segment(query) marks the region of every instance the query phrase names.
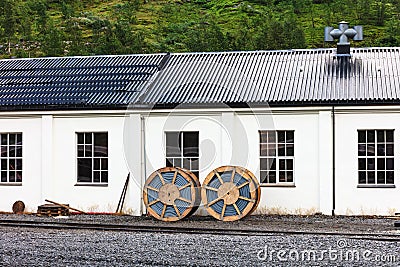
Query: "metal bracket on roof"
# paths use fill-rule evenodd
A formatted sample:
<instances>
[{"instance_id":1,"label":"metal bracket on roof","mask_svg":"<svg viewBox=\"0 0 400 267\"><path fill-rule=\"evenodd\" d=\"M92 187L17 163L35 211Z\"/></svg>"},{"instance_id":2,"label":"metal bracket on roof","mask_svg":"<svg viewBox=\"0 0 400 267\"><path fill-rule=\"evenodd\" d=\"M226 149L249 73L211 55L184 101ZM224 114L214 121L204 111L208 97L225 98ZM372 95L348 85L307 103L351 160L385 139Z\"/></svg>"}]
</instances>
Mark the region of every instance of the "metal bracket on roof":
<instances>
[{"instance_id":1,"label":"metal bracket on roof","mask_svg":"<svg viewBox=\"0 0 400 267\"><path fill-rule=\"evenodd\" d=\"M333 42L335 38L340 40L337 44L337 52L336 56L340 56L349 57L351 56L350 51L350 45L349 38L355 41L363 41L363 30L362 26L354 26L354 28L349 28L349 22L341 21L337 30L332 27L325 27L324 34L324 42Z\"/></svg>"}]
</instances>

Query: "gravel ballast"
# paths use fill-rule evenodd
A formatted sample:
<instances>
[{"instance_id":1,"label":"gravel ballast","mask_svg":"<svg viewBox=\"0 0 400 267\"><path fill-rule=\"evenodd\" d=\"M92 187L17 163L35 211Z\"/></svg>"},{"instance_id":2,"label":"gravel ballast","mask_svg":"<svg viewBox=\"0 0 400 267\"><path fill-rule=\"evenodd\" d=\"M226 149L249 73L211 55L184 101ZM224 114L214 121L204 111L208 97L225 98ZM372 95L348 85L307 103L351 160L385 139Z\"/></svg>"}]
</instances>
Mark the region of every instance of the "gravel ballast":
<instances>
[{"instance_id":1,"label":"gravel ballast","mask_svg":"<svg viewBox=\"0 0 400 267\"><path fill-rule=\"evenodd\" d=\"M400 241L365 240L361 237L353 237L337 235L314 235L270 234L262 236L234 236L230 235L145 233L112 231L74 230L65 230L0 227L0 266L400 266ZM79 215L61 219L23 215L0 215L0 219L34 220L51 222L58 221L139 225L218 228L313 231L353 233L381 233L396 236L400 235L400 231L393 226L394 220L383 218L312 216L252 216L240 221L229 223L216 221L209 217L200 217L194 216L189 219L175 223L163 223L147 217Z\"/></svg>"}]
</instances>

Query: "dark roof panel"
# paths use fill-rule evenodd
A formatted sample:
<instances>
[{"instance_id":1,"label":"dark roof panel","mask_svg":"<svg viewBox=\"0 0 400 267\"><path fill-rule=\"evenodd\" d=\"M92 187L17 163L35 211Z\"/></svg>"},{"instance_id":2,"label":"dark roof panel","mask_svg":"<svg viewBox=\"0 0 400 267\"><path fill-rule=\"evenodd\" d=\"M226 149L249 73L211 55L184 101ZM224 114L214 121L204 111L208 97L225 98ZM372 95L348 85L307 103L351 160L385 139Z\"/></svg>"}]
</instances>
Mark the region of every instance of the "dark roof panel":
<instances>
[{"instance_id":1,"label":"dark roof panel","mask_svg":"<svg viewBox=\"0 0 400 267\"><path fill-rule=\"evenodd\" d=\"M184 103L197 105L225 103L237 104L244 103L264 103L284 105L299 104L341 103L364 104L385 102L400 103L400 48L353 48L351 58L336 57L334 49L234 52L196 53L77 57L0 60L0 109L23 109L33 107L45 109L49 107L76 108L103 108L120 107L136 104L142 106L172 106Z\"/></svg>"},{"instance_id":2,"label":"dark roof panel","mask_svg":"<svg viewBox=\"0 0 400 267\"><path fill-rule=\"evenodd\" d=\"M366 101L399 100L400 82L400 53L399 48L354 48L352 52L352 58L335 57L335 49L238 52L206 53L172 54L168 64L158 76L156 80L140 97L141 102L149 104L175 104L186 103L191 104L214 103L244 103L324 102Z\"/></svg>"},{"instance_id":3,"label":"dark roof panel","mask_svg":"<svg viewBox=\"0 0 400 267\"><path fill-rule=\"evenodd\" d=\"M44 108L49 105L66 106L70 105L87 106L115 106L128 105L142 90L152 76L158 71L160 63L166 54L159 54L155 55L98 56L86 57L46 58L32 59L0 60L0 104L2 109L13 107L40 106Z\"/></svg>"}]
</instances>

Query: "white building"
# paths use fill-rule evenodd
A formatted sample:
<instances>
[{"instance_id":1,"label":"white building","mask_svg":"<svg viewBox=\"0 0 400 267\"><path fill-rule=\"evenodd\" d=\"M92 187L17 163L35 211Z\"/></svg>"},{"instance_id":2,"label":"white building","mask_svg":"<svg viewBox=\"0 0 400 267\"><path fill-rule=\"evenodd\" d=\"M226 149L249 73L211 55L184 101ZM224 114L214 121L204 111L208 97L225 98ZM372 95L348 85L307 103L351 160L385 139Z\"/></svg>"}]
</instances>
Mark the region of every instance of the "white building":
<instances>
[{"instance_id":1,"label":"white building","mask_svg":"<svg viewBox=\"0 0 400 267\"><path fill-rule=\"evenodd\" d=\"M210 171L222 165L238 165L248 168L260 179L262 194L260 208L272 212L342 214L390 214L400 210L400 114L400 48L352 49L352 58L336 57L334 49L209 53L166 54L0 60L0 139L1 143L0 188L0 210L10 212L13 202L23 200L29 210L34 211L48 199L88 211L106 212L115 211L127 174L132 173L124 211L136 214L144 213L141 197L142 186L147 176L156 169L172 164L193 170L203 180Z\"/></svg>"}]
</instances>

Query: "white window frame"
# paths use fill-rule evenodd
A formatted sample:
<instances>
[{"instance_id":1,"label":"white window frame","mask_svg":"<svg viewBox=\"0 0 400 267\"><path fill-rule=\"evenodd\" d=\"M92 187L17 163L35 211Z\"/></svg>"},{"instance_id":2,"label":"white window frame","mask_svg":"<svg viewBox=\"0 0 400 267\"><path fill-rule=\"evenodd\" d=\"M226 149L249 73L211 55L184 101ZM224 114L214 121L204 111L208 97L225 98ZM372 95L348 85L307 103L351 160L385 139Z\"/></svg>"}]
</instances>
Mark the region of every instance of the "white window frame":
<instances>
[{"instance_id":1,"label":"white window frame","mask_svg":"<svg viewBox=\"0 0 400 267\"><path fill-rule=\"evenodd\" d=\"M108 186L109 180L110 179L109 174L109 168L110 170L109 161L109 135L108 131L75 131L76 145L76 185L89 185ZM78 180L78 170L79 166L78 161L79 158L91 159L92 163L91 170L91 174L92 174L90 182L86 181L84 182ZM94 134L100 134L107 134L107 157L102 157L94 156ZM85 149L84 152L84 156L79 156L79 146L87 146L85 134L91 134L91 139L92 139L90 144L92 148L91 154L90 158L85 156ZM94 172L100 172L100 181L95 183L94 179ZM94 163L95 159L100 159L100 170L94 168ZM84 143L80 144L78 140L78 134L84 134ZM101 177L103 171L107 173L107 182L103 182ZM107 159L107 169L102 169L102 159Z\"/></svg>"},{"instance_id":2,"label":"white window frame","mask_svg":"<svg viewBox=\"0 0 400 267\"><path fill-rule=\"evenodd\" d=\"M295 130L259 130L259 155L260 183L261 185L270 186L294 186L295 184L295 144ZM261 133L268 132L268 134L273 131L275 134L275 142L272 144L275 144L275 156L268 155L262 155L261 148L261 144L269 145L273 143L266 142L261 143ZM275 159L275 163L276 167L275 172L276 175L275 182L262 182L263 176L262 174L274 170L270 170L271 166L267 166L268 170L261 169L261 159ZM280 171L279 160L285 160L290 159L292 160L292 170L289 170L285 167L284 171L291 171L293 176L293 181L287 181L283 182L279 181L279 173ZM293 156L286 156L286 145L285 148L285 156L279 156L278 151L279 144L293 144ZM278 132L285 132L285 143L280 143L278 139ZM293 143L287 143L286 132L293 132Z\"/></svg>"},{"instance_id":3,"label":"white window frame","mask_svg":"<svg viewBox=\"0 0 400 267\"><path fill-rule=\"evenodd\" d=\"M0 153L0 163L2 159L3 160L7 160L7 169L3 170L0 164L0 185L22 185L23 179L23 133L21 132L2 132L0 135L7 135L7 145L5 145L1 144L1 138L0 141L1 152L5 147L7 150L7 156L3 157ZM10 169L10 162L9 164L10 159L13 160L21 160L21 169L17 169L13 170ZM18 144L17 139L15 140L15 144L11 145L10 142L10 135L21 135L21 144ZM14 146L15 148L20 147L21 149L21 156L17 156L17 150L15 150L15 156L10 156L10 146ZM17 181L17 177L16 176L14 177L15 181L10 181L10 173L11 171L15 172L15 175L17 175L19 171L21 176L21 181ZM3 182L1 180L1 176L3 172L7 172L7 181ZM15 164L15 169L17 166L17 164Z\"/></svg>"},{"instance_id":4,"label":"white window frame","mask_svg":"<svg viewBox=\"0 0 400 267\"><path fill-rule=\"evenodd\" d=\"M395 167L396 163L395 156L395 129L357 129L357 183L358 187L395 187ZM378 155L378 144L385 144L385 155ZM385 183L378 183L378 172L385 172ZM385 138L384 142L378 142L378 131L385 131ZM387 143L386 136L386 131L392 131L393 135L393 141ZM385 159L385 168L381 170L378 169L378 159L383 159L381 158ZM369 143L368 141L368 131L374 131L374 143ZM393 169L388 171L386 164L387 163L386 159L393 159ZM386 149L387 145L393 145L393 155L386 155ZM368 172L374 172L374 183L368 183ZM393 183L387 183L387 172L393 172ZM374 155L368 155L368 144L373 144L374 146ZM365 131L365 142L360 143L359 136L359 132ZM368 159L374 159L374 169L368 169ZM365 169L360 169L359 160L361 159L365 159ZM360 175L361 171L365 173L365 183L360 183ZM360 155L360 145L365 145L365 155Z\"/></svg>"},{"instance_id":5,"label":"white window frame","mask_svg":"<svg viewBox=\"0 0 400 267\"><path fill-rule=\"evenodd\" d=\"M174 161L172 165L175 167L179 167L187 169L192 172L193 172L198 175L199 175L200 167L200 148L199 141L200 135L199 131L166 131L164 132L165 142L165 158L166 166L168 166L167 162L168 162L169 159L173 159ZM184 132L185 133L197 133L198 137L198 156L184 156L183 147L184 142L183 137ZM167 153L167 137L166 137L168 133L179 133L180 142L180 146L182 149L180 152L180 156L168 156ZM189 168L185 168L184 161L186 159L197 159L198 166L197 167L199 168L192 168L192 163L190 160L189 163L190 164ZM179 166L176 166L175 161L175 159L179 159L181 163Z\"/></svg>"}]
</instances>

